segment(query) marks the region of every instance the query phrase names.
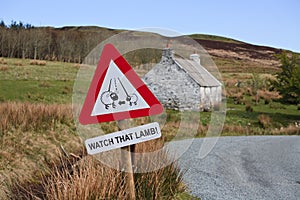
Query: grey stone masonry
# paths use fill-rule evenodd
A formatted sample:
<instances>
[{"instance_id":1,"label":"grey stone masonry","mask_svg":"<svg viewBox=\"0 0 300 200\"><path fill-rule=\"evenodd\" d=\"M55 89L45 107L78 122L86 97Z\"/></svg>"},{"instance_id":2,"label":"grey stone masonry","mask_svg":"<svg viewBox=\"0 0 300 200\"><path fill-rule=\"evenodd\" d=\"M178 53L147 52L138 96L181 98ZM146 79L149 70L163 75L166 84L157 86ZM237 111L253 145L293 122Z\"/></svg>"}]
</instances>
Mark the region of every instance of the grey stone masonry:
<instances>
[{"instance_id":1,"label":"grey stone masonry","mask_svg":"<svg viewBox=\"0 0 300 200\"><path fill-rule=\"evenodd\" d=\"M186 67L181 65L176 61L173 50L170 48L165 48L162 52L162 56L161 61L150 70L143 78L144 81L149 88L164 106L164 107L172 109L181 110L209 110L216 104L220 103L221 99L221 85L217 84L214 86L201 86L195 79L195 75L191 76L185 68ZM191 63L197 67L201 67L203 68L200 64L200 58L198 54L191 54ZM206 76L201 76L200 79ZM205 69L205 73L208 73Z\"/></svg>"}]
</instances>

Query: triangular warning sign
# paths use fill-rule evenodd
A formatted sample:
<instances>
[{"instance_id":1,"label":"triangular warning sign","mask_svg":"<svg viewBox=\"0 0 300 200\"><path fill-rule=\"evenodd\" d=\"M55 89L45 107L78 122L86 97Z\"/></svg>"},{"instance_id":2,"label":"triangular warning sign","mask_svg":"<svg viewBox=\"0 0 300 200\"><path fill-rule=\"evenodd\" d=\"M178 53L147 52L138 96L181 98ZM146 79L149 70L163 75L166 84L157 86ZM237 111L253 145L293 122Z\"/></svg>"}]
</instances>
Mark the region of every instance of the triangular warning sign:
<instances>
[{"instance_id":1,"label":"triangular warning sign","mask_svg":"<svg viewBox=\"0 0 300 200\"><path fill-rule=\"evenodd\" d=\"M79 117L79 122L82 124L89 124L134 118L154 115L162 112L163 108L161 104L122 56L112 44L106 44L104 47L93 78Z\"/></svg>"}]
</instances>

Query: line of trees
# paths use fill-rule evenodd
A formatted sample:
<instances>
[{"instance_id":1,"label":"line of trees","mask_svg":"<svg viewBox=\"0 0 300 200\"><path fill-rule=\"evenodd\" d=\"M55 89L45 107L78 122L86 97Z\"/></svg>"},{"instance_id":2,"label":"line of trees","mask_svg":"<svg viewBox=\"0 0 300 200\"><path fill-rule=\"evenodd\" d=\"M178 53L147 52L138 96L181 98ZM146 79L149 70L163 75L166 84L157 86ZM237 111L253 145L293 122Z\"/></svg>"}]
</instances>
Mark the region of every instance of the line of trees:
<instances>
[{"instance_id":1,"label":"line of trees","mask_svg":"<svg viewBox=\"0 0 300 200\"><path fill-rule=\"evenodd\" d=\"M52 60L67 62L75 62L79 63L82 62L86 55L99 43L115 33L113 30L90 27L91 28L83 27L66 27L62 28L44 27L35 27L29 24L24 24L26 23L12 21L10 25L6 25L2 20L0 23L0 57L8 57L29 59Z\"/></svg>"}]
</instances>

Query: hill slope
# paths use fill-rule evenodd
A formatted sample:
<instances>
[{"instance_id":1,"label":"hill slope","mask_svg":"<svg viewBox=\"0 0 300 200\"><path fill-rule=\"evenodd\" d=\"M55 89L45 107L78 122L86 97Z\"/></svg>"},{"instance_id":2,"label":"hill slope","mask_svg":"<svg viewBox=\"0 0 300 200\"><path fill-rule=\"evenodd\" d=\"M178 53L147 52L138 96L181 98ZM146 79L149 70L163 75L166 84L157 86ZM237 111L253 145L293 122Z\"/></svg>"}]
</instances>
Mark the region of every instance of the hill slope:
<instances>
[{"instance_id":1,"label":"hill slope","mask_svg":"<svg viewBox=\"0 0 300 200\"><path fill-rule=\"evenodd\" d=\"M51 60L69 62L74 62L81 63L86 56L97 44L113 35L117 34L123 31L93 26L83 26L79 27L70 26L61 28L45 27L28 28L24 27L13 28L5 27L0 27L0 57L27 58L32 59ZM283 50L270 47L260 46L250 44L228 38L217 36L198 34L189 35L204 47L213 58L220 70L224 72L241 72L245 70L249 72L269 72L273 73L277 71L280 63L275 55L281 53Z\"/></svg>"},{"instance_id":2,"label":"hill slope","mask_svg":"<svg viewBox=\"0 0 300 200\"><path fill-rule=\"evenodd\" d=\"M256 72L267 72L265 71L274 72L279 69L280 63L276 56L284 50L270 47L254 45L227 38L215 36L201 35L201 37L198 35L191 35L198 43L202 45L213 58L217 65L222 71L229 72L239 72L243 71Z\"/></svg>"}]
</instances>

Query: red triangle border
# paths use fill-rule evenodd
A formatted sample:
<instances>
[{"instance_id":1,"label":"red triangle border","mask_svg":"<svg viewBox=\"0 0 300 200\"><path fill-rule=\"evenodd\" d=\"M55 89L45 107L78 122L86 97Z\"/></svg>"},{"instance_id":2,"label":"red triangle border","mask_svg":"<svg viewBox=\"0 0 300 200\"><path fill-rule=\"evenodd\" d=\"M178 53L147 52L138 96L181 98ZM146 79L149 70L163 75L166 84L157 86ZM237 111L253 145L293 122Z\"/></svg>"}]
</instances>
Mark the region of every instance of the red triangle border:
<instances>
[{"instance_id":1,"label":"red triangle border","mask_svg":"<svg viewBox=\"0 0 300 200\"><path fill-rule=\"evenodd\" d=\"M149 116L159 114L163 112L163 106L135 72L129 64L125 59L112 44L106 44L103 48L102 52L86 97L79 117L79 122L84 125L89 124L93 124L112 121L134 118ZM91 116L92 111L95 104L106 74L111 60L113 60L120 70L141 95L150 107L151 108L146 108L134 110L113 113L94 116Z\"/></svg>"}]
</instances>

